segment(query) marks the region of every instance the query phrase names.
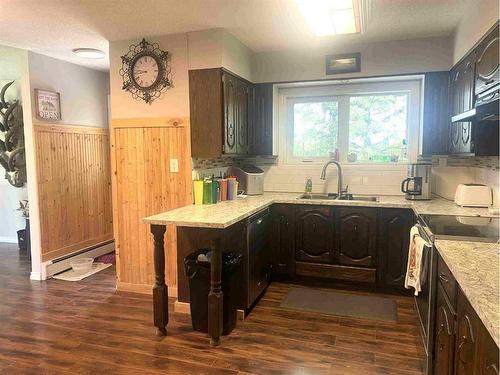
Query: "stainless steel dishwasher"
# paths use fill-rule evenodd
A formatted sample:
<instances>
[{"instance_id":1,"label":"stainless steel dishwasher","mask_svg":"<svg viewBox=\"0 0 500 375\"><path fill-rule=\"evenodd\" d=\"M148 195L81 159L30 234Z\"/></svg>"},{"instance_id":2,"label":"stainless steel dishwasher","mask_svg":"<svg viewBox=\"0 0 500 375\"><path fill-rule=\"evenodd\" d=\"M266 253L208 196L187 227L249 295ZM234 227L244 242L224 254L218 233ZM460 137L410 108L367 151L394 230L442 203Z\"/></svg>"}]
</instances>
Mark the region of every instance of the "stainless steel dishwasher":
<instances>
[{"instance_id":1,"label":"stainless steel dishwasher","mask_svg":"<svg viewBox=\"0 0 500 375\"><path fill-rule=\"evenodd\" d=\"M272 253L270 243L270 213L269 208L260 211L248 218L247 227L247 262L248 269L247 276L248 294L246 307L250 308L269 285L271 274L271 259Z\"/></svg>"}]
</instances>

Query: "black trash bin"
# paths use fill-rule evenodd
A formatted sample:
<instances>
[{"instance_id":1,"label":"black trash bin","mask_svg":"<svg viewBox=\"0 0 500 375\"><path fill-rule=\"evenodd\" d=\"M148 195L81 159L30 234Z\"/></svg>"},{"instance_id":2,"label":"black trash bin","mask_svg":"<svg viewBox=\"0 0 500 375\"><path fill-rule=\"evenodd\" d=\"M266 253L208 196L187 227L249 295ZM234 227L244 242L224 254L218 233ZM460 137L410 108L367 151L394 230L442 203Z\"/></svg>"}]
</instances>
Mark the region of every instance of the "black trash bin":
<instances>
[{"instance_id":1,"label":"black trash bin","mask_svg":"<svg viewBox=\"0 0 500 375\"><path fill-rule=\"evenodd\" d=\"M185 273L189 281L190 309L193 329L202 332L208 332L208 296L210 289L210 262L204 261L198 261L198 255L203 254L207 255L211 249L200 249L190 254L184 259ZM222 280L223 304L223 335L228 335L234 328L236 324L237 314L237 307L241 292L241 284L238 280L238 276L242 261L243 255L225 251L222 255L222 272L221 276Z\"/></svg>"}]
</instances>

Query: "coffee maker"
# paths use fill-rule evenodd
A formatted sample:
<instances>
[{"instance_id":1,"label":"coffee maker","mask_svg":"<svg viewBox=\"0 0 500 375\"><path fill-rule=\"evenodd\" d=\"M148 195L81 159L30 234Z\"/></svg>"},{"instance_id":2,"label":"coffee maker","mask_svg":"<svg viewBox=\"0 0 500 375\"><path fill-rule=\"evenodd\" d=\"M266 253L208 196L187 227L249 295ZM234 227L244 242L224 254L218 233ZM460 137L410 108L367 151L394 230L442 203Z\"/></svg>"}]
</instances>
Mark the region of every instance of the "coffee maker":
<instances>
[{"instance_id":1,"label":"coffee maker","mask_svg":"<svg viewBox=\"0 0 500 375\"><path fill-rule=\"evenodd\" d=\"M408 164L408 177L402 181L401 190L405 194L405 198L409 200L427 200L431 199L431 172L432 164L427 163Z\"/></svg>"}]
</instances>

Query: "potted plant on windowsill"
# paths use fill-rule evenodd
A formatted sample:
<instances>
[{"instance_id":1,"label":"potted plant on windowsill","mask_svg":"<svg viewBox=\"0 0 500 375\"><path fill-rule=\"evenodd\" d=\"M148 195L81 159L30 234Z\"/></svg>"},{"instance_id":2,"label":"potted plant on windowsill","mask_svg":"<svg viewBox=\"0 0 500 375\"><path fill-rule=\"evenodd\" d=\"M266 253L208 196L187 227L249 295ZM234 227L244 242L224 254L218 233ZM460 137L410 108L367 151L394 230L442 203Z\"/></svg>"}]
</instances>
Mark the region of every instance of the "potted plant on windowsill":
<instances>
[{"instance_id":1,"label":"potted plant on windowsill","mask_svg":"<svg viewBox=\"0 0 500 375\"><path fill-rule=\"evenodd\" d=\"M30 233L29 210L29 202L26 200L20 200L19 203L19 208L17 208L17 211L20 211L22 216L26 221L25 229L22 229L17 232L18 236L18 245L20 250L27 250L30 254Z\"/></svg>"}]
</instances>

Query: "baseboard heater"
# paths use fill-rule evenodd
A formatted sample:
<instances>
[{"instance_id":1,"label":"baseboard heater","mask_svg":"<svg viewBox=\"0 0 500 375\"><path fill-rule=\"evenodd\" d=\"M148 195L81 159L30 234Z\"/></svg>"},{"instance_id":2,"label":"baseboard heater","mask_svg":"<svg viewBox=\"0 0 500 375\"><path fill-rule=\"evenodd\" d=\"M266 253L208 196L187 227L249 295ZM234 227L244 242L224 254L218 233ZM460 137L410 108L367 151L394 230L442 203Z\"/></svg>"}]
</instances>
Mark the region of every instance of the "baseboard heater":
<instances>
[{"instance_id":1,"label":"baseboard heater","mask_svg":"<svg viewBox=\"0 0 500 375\"><path fill-rule=\"evenodd\" d=\"M85 257L94 258L98 257L105 254L115 251L114 240L110 240L105 242L85 248L67 255L62 256L46 262L42 263L42 271L43 279L46 279L71 268L70 263L76 259Z\"/></svg>"}]
</instances>

